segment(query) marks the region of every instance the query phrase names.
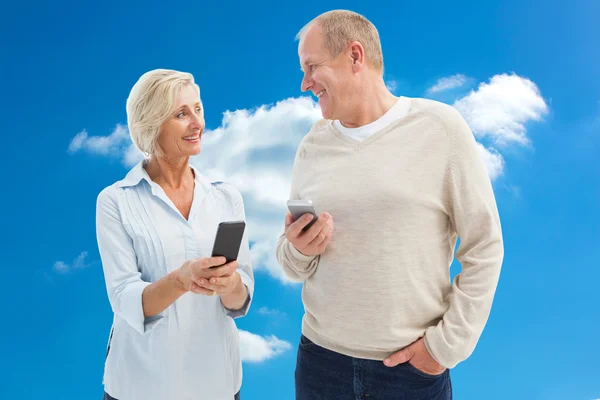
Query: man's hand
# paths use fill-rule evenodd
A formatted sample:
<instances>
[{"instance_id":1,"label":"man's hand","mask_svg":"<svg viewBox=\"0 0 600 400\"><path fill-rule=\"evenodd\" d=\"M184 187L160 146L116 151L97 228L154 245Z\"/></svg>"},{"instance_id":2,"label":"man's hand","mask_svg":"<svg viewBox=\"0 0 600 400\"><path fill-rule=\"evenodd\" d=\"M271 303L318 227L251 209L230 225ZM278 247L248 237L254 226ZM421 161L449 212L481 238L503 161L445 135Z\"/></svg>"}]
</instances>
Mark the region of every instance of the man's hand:
<instances>
[{"instance_id":1,"label":"man's hand","mask_svg":"<svg viewBox=\"0 0 600 400\"><path fill-rule=\"evenodd\" d=\"M430 354L425 346L424 339L420 338L408 346L388 357L384 362L385 365L389 367L394 367L402 363L408 362L421 371L431 375L438 375L443 373L446 368L439 364Z\"/></svg>"},{"instance_id":2,"label":"man's hand","mask_svg":"<svg viewBox=\"0 0 600 400\"><path fill-rule=\"evenodd\" d=\"M315 256L323 253L330 241L334 230L334 225L332 217L327 213L322 213L315 223L309 229L304 232L302 230L314 217L310 214L304 215L294 222L290 213L287 213L285 220L285 233L287 238L296 249L303 254L309 256Z\"/></svg>"}]
</instances>

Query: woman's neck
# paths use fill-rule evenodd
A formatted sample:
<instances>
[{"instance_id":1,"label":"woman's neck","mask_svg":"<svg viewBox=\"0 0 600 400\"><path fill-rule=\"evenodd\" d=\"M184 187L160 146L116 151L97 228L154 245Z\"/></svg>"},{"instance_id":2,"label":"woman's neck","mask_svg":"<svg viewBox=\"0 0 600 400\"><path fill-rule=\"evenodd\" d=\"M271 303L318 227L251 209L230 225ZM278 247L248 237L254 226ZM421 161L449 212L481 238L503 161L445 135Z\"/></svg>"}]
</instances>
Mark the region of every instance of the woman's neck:
<instances>
[{"instance_id":1,"label":"woman's neck","mask_svg":"<svg viewBox=\"0 0 600 400\"><path fill-rule=\"evenodd\" d=\"M152 156L145 165L145 168L152 181L163 187L167 187L175 190L179 189L185 184L194 180L193 172L189 165L189 157L180 158L172 160L160 157Z\"/></svg>"}]
</instances>

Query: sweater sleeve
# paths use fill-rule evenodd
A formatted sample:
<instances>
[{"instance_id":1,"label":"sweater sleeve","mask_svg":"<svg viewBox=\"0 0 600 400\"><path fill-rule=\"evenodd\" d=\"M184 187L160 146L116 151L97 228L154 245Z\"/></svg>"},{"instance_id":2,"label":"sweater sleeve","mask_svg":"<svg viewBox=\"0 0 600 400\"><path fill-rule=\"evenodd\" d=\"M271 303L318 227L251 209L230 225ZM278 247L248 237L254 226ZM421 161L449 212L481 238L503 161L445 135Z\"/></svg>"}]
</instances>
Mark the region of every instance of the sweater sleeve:
<instances>
[{"instance_id":1,"label":"sweater sleeve","mask_svg":"<svg viewBox=\"0 0 600 400\"><path fill-rule=\"evenodd\" d=\"M449 214L450 221L460 242L456 254L456 259L461 263L462 271L454 278L448 300L448 308L438 324L427 329L425 336L425 345L434 359L446 368L452 368L471 355L488 319L498 282L504 254L501 226L492 186L481 155L482 147L475 140L470 128L460 114L455 109L447 125L451 143L451 156L449 179Z\"/></svg>"},{"instance_id":2,"label":"sweater sleeve","mask_svg":"<svg viewBox=\"0 0 600 400\"><path fill-rule=\"evenodd\" d=\"M320 256L307 256L298 251L289 241L283 232L280 236L277 244L276 255L277 260L282 267L285 274L292 282L302 282L309 278L315 271L319 263Z\"/></svg>"},{"instance_id":3,"label":"sweater sleeve","mask_svg":"<svg viewBox=\"0 0 600 400\"><path fill-rule=\"evenodd\" d=\"M281 266L286 276L293 282L302 282L309 278L315 271L319 263L320 256L308 256L303 254L295 248L287 238L284 231L279 237L276 248L276 259ZM292 171L290 194L290 199L295 200L300 198L298 194L297 187L298 181L297 177L299 160L303 151L304 139L300 144L297 150Z\"/></svg>"}]
</instances>

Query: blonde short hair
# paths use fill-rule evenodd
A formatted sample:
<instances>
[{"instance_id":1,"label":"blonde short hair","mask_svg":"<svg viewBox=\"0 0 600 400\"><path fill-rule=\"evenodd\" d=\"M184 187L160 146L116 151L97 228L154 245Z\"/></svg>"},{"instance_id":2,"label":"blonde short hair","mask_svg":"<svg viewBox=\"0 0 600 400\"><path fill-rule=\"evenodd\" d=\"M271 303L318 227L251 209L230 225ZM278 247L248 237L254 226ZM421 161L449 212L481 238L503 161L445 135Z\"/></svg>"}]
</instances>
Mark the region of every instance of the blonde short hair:
<instances>
[{"instance_id":1,"label":"blonde short hair","mask_svg":"<svg viewBox=\"0 0 600 400\"><path fill-rule=\"evenodd\" d=\"M332 10L319 15L303 27L296 36L296 40L300 40L304 34L313 24L317 24L321 28L323 33L325 46L329 51L332 57L336 57L346 49L349 43L356 41L360 42L364 46L366 58L370 61L374 68L383 73L383 58L380 38L376 27L366 18L358 13L346 10Z\"/></svg>"},{"instance_id":2,"label":"blonde short hair","mask_svg":"<svg viewBox=\"0 0 600 400\"><path fill-rule=\"evenodd\" d=\"M132 88L126 103L127 121L131 139L138 149L147 156L163 154L158 143L161 126L175 110L178 93L184 88L191 85L200 94L199 86L195 83L193 74L165 69L156 69L143 74Z\"/></svg>"}]
</instances>

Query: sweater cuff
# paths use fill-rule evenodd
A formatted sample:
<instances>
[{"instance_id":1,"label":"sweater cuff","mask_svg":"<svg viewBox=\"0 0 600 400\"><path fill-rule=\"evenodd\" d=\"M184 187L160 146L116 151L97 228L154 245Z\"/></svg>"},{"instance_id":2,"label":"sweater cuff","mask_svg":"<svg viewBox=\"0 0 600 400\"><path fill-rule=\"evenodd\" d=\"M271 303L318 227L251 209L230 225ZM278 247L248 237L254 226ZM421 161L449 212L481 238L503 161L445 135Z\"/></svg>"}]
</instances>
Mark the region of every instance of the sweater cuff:
<instances>
[{"instance_id":1,"label":"sweater cuff","mask_svg":"<svg viewBox=\"0 0 600 400\"><path fill-rule=\"evenodd\" d=\"M290 255L298 261L301 262L308 262L312 261L315 257L316 256L308 256L303 254L292 245L291 242L287 241L288 249Z\"/></svg>"},{"instance_id":2,"label":"sweater cuff","mask_svg":"<svg viewBox=\"0 0 600 400\"><path fill-rule=\"evenodd\" d=\"M445 338L443 330L443 320L437 326L433 326L427 329L424 338L424 343L427 350L434 360L444 367L450 369L455 367L459 362L464 361L467 357L462 356L465 352L455 346L452 346Z\"/></svg>"}]
</instances>

